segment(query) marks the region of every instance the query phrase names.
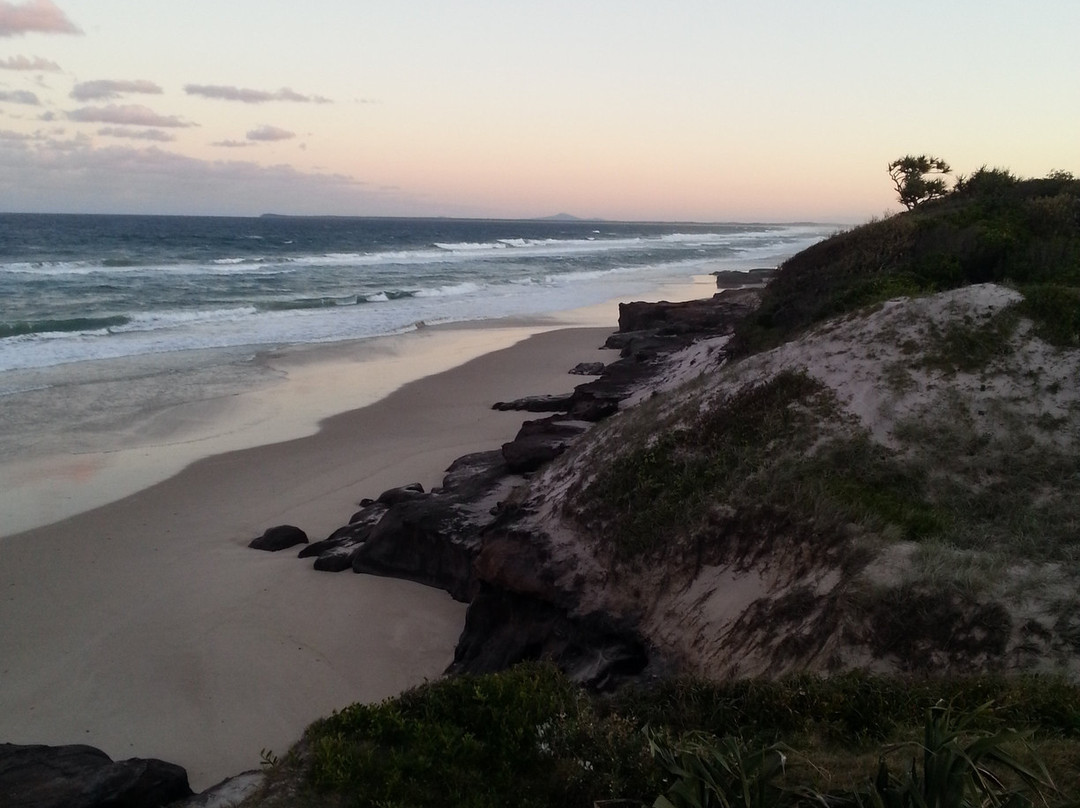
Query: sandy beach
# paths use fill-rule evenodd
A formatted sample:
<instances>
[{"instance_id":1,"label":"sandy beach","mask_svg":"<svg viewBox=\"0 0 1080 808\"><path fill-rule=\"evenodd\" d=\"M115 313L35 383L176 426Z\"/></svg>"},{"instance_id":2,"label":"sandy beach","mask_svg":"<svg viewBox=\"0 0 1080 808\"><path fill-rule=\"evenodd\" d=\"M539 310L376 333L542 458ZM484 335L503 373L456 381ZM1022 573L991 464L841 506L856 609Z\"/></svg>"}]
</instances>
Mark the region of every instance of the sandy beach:
<instances>
[{"instance_id":1,"label":"sandy beach","mask_svg":"<svg viewBox=\"0 0 1080 808\"><path fill-rule=\"evenodd\" d=\"M156 756L185 765L196 790L259 763L261 748L283 752L313 719L356 700L378 700L439 674L449 662L465 609L442 592L400 581L355 575L318 573L290 552L267 554L245 548L247 541L272 524L293 523L320 539L348 519L358 499L407 482L439 483L442 469L462 453L496 447L515 434L523 415L490 411L493 400L568 390L581 379L566 372L576 361L595 360L608 329L569 328L548 332L406 385L369 406L327 419L315 435L203 458L172 477L118 501L44 527L1 539L0 592L0 739L21 743L89 743L116 757ZM305 360L324 384L334 376L315 372L316 358Z\"/></svg>"},{"instance_id":2,"label":"sandy beach","mask_svg":"<svg viewBox=\"0 0 1080 808\"><path fill-rule=\"evenodd\" d=\"M273 554L250 550L246 543L272 524L295 523L317 541L348 520L359 499L405 483L440 484L444 468L463 453L491 449L512 438L526 414L491 410L494 401L568 390L583 380L567 371L580 361L612 361L615 353L598 350L618 319L614 302L531 321L456 325L361 342L287 347L250 358L225 357L215 369L202 358L162 357L156 367L86 368L52 399L25 398L0 439L0 742L95 745L114 757L159 757L184 766L196 791L260 763L260 750L286 751L311 721L351 702L380 700L441 674L451 660L466 608L440 591L398 580L316 572L291 551ZM659 291L654 300L708 296L716 288L709 276Z\"/></svg>"}]
</instances>

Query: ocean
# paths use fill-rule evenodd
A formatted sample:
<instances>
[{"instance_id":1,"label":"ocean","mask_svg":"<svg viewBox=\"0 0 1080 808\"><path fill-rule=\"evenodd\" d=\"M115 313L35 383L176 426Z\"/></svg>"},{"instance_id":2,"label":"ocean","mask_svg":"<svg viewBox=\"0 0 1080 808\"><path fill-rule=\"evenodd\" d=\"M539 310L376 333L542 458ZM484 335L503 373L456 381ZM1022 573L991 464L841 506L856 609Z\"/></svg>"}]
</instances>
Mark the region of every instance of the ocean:
<instances>
[{"instance_id":1,"label":"ocean","mask_svg":"<svg viewBox=\"0 0 1080 808\"><path fill-rule=\"evenodd\" d=\"M0 395L4 372L91 361L193 350L330 342L406 332L428 324L536 315L647 293L658 286L720 269L767 266L830 234L832 225L630 223L569 220L480 220L266 216L261 218L0 214Z\"/></svg>"}]
</instances>

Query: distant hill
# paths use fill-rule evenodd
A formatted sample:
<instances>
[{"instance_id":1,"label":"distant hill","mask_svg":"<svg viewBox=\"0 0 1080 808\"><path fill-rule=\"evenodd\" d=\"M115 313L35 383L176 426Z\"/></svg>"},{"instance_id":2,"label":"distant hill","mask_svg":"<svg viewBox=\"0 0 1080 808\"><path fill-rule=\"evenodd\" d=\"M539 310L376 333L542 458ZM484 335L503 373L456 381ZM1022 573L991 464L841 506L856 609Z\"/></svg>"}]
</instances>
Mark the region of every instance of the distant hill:
<instances>
[{"instance_id":1,"label":"distant hill","mask_svg":"<svg viewBox=\"0 0 1080 808\"><path fill-rule=\"evenodd\" d=\"M564 212L541 218L540 221L585 221L584 219Z\"/></svg>"}]
</instances>

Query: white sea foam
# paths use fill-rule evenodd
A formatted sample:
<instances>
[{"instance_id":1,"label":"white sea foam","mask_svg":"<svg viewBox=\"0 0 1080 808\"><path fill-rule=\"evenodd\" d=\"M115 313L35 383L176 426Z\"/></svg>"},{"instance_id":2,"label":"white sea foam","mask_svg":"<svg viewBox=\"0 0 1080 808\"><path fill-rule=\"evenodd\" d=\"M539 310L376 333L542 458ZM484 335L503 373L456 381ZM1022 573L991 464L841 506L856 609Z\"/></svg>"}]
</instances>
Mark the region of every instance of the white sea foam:
<instances>
[{"instance_id":1,"label":"white sea foam","mask_svg":"<svg viewBox=\"0 0 1080 808\"><path fill-rule=\"evenodd\" d=\"M419 290L415 293L414 298L446 297L473 294L479 292L486 287L469 281L463 283L444 286L436 288Z\"/></svg>"},{"instance_id":2,"label":"white sea foam","mask_svg":"<svg viewBox=\"0 0 1080 808\"><path fill-rule=\"evenodd\" d=\"M105 261L9 262L0 266L0 283L19 290L24 275L56 276L48 295L56 297L53 314L35 315L30 302L6 315L8 323L127 317L126 324L78 332L30 333L0 339L0 369L28 368L94 359L195 349L335 341L411 330L417 322L433 323L534 315L598 303L617 297L645 295L659 284L719 269L769 265L824 236L824 227L777 227L695 232L691 227L670 233L625 230L613 238L615 224L593 234L579 229L575 238L491 237L487 241L431 239L390 251L341 250L273 257L263 244L249 257L234 242L224 242L220 254L165 263L170 255L150 253L163 260L155 264L107 266ZM84 281L77 276L101 274Z\"/></svg>"}]
</instances>

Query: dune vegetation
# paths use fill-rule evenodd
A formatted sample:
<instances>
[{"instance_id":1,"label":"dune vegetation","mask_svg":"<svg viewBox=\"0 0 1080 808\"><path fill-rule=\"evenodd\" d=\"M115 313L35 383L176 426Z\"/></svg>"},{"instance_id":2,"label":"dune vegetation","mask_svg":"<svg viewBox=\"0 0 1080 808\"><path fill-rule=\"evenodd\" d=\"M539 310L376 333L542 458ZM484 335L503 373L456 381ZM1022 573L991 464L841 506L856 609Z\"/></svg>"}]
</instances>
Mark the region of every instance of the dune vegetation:
<instances>
[{"instance_id":1,"label":"dune vegetation","mask_svg":"<svg viewBox=\"0 0 1080 808\"><path fill-rule=\"evenodd\" d=\"M660 392L590 434L533 485L562 481L556 508L615 587L689 586L707 569L743 571L757 564L797 563L757 611L750 609L667 651L682 662L676 675L650 678L607 694L586 693L550 665L530 662L490 676L450 676L378 705L352 705L312 725L297 746L279 757L265 752L268 778L248 806L674 806L942 808L1080 805L1080 273L1080 181L1061 171L1043 179L1020 179L1000 169L984 169L890 217L844 231L787 260L725 347L725 363L677 389ZM647 639L663 646L661 622L701 607L703 598L654 609L638 594L626 595Z\"/></svg>"}]
</instances>

